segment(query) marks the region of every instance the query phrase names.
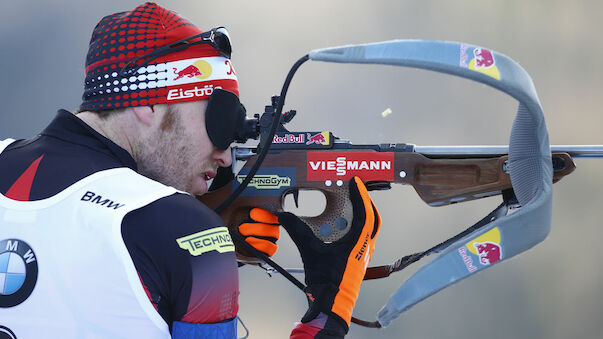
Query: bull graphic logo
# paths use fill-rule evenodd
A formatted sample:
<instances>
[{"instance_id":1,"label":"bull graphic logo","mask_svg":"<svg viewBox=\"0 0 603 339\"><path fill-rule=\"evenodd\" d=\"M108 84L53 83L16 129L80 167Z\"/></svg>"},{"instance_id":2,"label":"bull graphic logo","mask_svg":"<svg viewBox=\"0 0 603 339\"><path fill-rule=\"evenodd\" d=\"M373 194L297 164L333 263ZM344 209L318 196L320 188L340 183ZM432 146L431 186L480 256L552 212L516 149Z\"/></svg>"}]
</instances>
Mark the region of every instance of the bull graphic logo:
<instances>
[{"instance_id":1,"label":"bull graphic logo","mask_svg":"<svg viewBox=\"0 0 603 339\"><path fill-rule=\"evenodd\" d=\"M212 68L208 61L202 60L197 60L192 64L184 68L179 71L177 68L173 68L173 73L177 76L172 80L175 81L186 77L191 78L195 77L199 79L206 79L210 77L212 73Z\"/></svg>"},{"instance_id":2,"label":"bull graphic logo","mask_svg":"<svg viewBox=\"0 0 603 339\"><path fill-rule=\"evenodd\" d=\"M475 48L473 52L475 57L475 68L477 69L484 68L488 68L493 66L495 62L492 52L486 49L480 48Z\"/></svg>"},{"instance_id":3,"label":"bull graphic logo","mask_svg":"<svg viewBox=\"0 0 603 339\"><path fill-rule=\"evenodd\" d=\"M327 144L327 141L323 133L319 133L312 135L309 132L307 135L307 140L306 145L315 144L319 144L319 145L323 144Z\"/></svg>"},{"instance_id":4,"label":"bull graphic logo","mask_svg":"<svg viewBox=\"0 0 603 339\"><path fill-rule=\"evenodd\" d=\"M191 78L197 76L201 76L202 74L200 70L195 66L193 65L189 65L189 66L177 72L177 68L173 68L173 72L178 76L172 80L177 80L181 78L187 77Z\"/></svg>"},{"instance_id":5,"label":"bull graphic logo","mask_svg":"<svg viewBox=\"0 0 603 339\"><path fill-rule=\"evenodd\" d=\"M484 242L474 242L473 245L479 257L480 263L484 265L489 265L501 260L502 256L502 252L501 247L499 244L492 242L486 241Z\"/></svg>"}]
</instances>

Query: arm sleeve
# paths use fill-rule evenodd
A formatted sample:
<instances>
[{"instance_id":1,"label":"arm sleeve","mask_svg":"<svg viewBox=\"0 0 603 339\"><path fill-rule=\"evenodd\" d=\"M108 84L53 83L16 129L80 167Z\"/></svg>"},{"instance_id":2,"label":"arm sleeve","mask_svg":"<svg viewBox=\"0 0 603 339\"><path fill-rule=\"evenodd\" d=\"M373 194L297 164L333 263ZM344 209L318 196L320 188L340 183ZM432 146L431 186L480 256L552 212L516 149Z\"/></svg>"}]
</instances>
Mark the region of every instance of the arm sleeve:
<instances>
[{"instance_id":1,"label":"arm sleeve","mask_svg":"<svg viewBox=\"0 0 603 339\"><path fill-rule=\"evenodd\" d=\"M122 223L122 236L149 298L171 330L174 322L201 324L219 323L235 318L238 311L238 276L236 258L229 234L219 216L192 197L184 194L175 194L156 201L125 216Z\"/></svg>"}]
</instances>

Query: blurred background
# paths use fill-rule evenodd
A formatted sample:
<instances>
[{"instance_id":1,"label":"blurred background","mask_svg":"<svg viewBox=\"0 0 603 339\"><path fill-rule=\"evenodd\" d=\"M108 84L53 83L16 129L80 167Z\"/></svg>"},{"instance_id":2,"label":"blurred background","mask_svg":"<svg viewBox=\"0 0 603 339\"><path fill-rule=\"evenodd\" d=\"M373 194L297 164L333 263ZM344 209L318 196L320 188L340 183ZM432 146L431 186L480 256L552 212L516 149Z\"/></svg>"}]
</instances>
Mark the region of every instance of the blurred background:
<instances>
[{"instance_id":1,"label":"blurred background","mask_svg":"<svg viewBox=\"0 0 603 339\"><path fill-rule=\"evenodd\" d=\"M603 1L364 1L346 0L289 2L281 1L160 1L158 2L188 18L204 30L221 25L228 27L234 45L233 62L239 75L241 98L250 113L261 113L273 94L279 93L287 71L298 58L316 48L399 39L424 39L461 41L490 48L507 55L521 64L531 74L543 106L552 144L603 144L601 133L603 97L603 45L601 41ZM348 338L600 338L603 334L603 267L601 263L603 160L578 158L576 172L555 185L553 228L548 238L532 250L448 288L412 308L386 329L371 330L352 325ZM296 109L299 115L288 125L291 130L328 130L355 143L405 142L420 145L491 144L506 145L517 103L511 98L488 87L453 77L424 71L384 66L345 65L309 62L302 66L291 84L285 109ZM79 106L83 85L84 60L92 29L103 15L132 9L142 2L126 0L86 1L7 0L0 2L0 137L26 138L43 129L59 108L73 110ZM371 193L385 221L371 264L386 264L403 255L429 248L477 221L500 202L498 197L440 208L427 207L410 187L396 186L391 191ZM280 276L269 277L257 268L240 268L240 315L251 331L250 338L285 338L306 309L305 297ZM426 259L385 280L364 283L354 314L358 317L373 320L377 311L389 297L417 268L431 260ZM275 259L288 267L300 267L297 251L285 235ZM380 114L389 107L393 113L384 118Z\"/></svg>"}]
</instances>

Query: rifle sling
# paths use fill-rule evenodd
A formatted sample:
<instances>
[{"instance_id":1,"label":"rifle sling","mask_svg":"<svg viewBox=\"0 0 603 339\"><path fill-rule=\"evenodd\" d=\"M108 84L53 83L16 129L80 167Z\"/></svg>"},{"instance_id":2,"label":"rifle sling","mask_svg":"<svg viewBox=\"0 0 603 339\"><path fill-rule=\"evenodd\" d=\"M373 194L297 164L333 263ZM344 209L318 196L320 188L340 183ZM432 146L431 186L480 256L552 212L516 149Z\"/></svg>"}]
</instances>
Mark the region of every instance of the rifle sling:
<instances>
[{"instance_id":1,"label":"rifle sling","mask_svg":"<svg viewBox=\"0 0 603 339\"><path fill-rule=\"evenodd\" d=\"M397 260L393 264L371 267L369 267L365 273L364 280L378 279L388 277L390 274L401 270L413 263L431 254L440 252L461 238L470 234L502 216L506 215L508 208L508 202L506 198L505 201L502 203L486 216L470 227L454 236L436 245L425 251L407 255Z\"/></svg>"}]
</instances>

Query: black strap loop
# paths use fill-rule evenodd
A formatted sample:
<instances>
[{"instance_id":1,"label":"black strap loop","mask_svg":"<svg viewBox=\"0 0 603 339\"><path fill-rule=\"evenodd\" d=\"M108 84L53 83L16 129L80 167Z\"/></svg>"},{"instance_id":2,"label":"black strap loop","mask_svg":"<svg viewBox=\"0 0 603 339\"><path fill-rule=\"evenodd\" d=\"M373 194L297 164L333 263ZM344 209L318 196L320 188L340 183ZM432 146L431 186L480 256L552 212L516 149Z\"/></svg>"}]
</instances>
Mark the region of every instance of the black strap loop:
<instances>
[{"instance_id":1,"label":"black strap loop","mask_svg":"<svg viewBox=\"0 0 603 339\"><path fill-rule=\"evenodd\" d=\"M430 255L434 253L438 253L445 249L458 240L475 231L506 214L508 210L508 203L506 201L502 203L486 216L473 225L463 231L439 244L436 245L425 251L404 256L393 263L389 265L377 266L368 268L365 274L364 280L378 279L387 277L392 273L397 272L426 256Z\"/></svg>"}]
</instances>

